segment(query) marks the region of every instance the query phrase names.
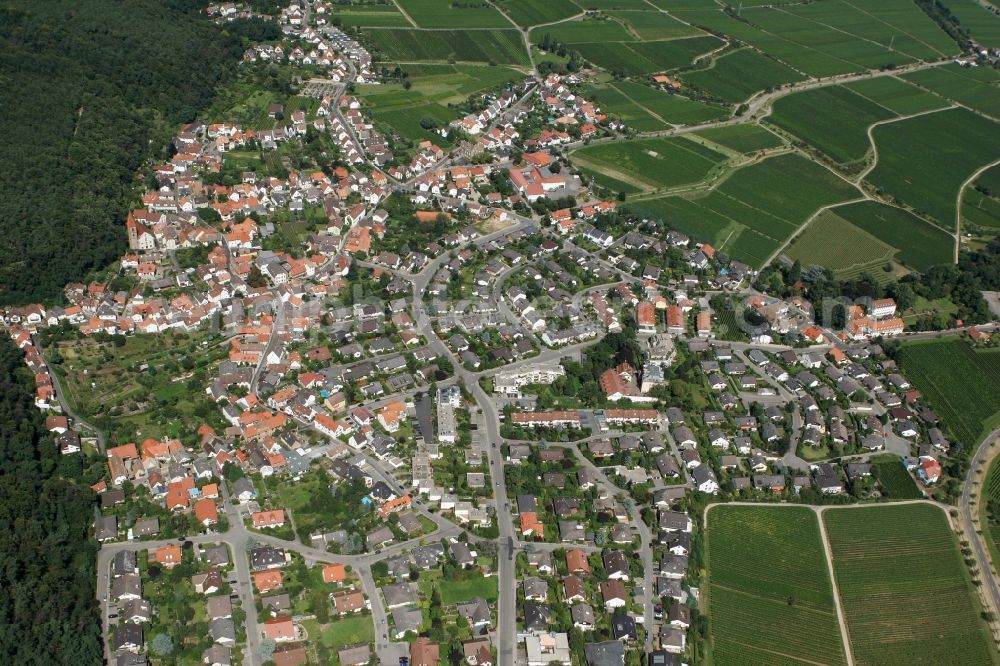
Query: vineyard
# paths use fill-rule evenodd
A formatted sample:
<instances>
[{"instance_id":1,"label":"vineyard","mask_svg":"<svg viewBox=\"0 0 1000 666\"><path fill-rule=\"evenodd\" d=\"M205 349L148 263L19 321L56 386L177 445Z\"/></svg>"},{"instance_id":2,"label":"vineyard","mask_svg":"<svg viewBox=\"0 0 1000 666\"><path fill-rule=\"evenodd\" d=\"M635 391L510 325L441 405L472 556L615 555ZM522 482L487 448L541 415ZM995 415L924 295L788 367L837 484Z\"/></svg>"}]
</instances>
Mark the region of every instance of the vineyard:
<instances>
[{"instance_id":1,"label":"vineyard","mask_svg":"<svg viewBox=\"0 0 1000 666\"><path fill-rule=\"evenodd\" d=\"M805 231L801 233L785 251L790 258L799 260L806 266L817 264L832 269L838 274L854 270L876 273L884 263L891 261L895 249L836 215L834 209L822 212Z\"/></svg>"},{"instance_id":2,"label":"vineyard","mask_svg":"<svg viewBox=\"0 0 1000 666\"><path fill-rule=\"evenodd\" d=\"M709 609L714 661L717 666L757 664L800 664L805 661L817 664L837 665L846 663L833 602L832 590L816 516L812 510L801 507L763 507L717 506L708 513L707 559L709 574Z\"/></svg>"},{"instance_id":3,"label":"vineyard","mask_svg":"<svg viewBox=\"0 0 1000 666\"><path fill-rule=\"evenodd\" d=\"M896 500L919 499L924 497L917 487L915 481L905 469L900 459L894 456L890 456L883 459L873 461L874 473L884 494L890 498Z\"/></svg>"},{"instance_id":4,"label":"vineyard","mask_svg":"<svg viewBox=\"0 0 1000 666\"><path fill-rule=\"evenodd\" d=\"M991 640L985 624L979 617L980 608L944 513L939 508L925 504L901 505L829 510L822 514L832 550L835 574L851 640L852 650L856 663L886 666L953 664L990 666L995 663Z\"/></svg>"},{"instance_id":5,"label":"vineyard","mask_svg":"<svg viewBox=\"0 0 1000 666\"><path fill-rule=\"evenodd\" d=\"M965 340L953 338L907 344L900 350L900 359L903 371L912 384L921 391L942 420L944 426L956 440L968 447L976 445L985 434L1000 422L1000 393L995 388L1000 385L1000 350L976 350Z\"/></svg>"},{"instance_id":6,"label":"vineyard","mask_svg":"<svg viewBox=\"0 0 1000 666\"><path fill-rule=\"evenodd\" d=\"M422 31L410 29L386 28L372 28L365 32L373 47L381 56L382 60L401 62L424 61L442 62L451 59L457 62L480 62L529 66L529 59L522 40L516 30L444 30Z\"/></svg>"}]
</instances>

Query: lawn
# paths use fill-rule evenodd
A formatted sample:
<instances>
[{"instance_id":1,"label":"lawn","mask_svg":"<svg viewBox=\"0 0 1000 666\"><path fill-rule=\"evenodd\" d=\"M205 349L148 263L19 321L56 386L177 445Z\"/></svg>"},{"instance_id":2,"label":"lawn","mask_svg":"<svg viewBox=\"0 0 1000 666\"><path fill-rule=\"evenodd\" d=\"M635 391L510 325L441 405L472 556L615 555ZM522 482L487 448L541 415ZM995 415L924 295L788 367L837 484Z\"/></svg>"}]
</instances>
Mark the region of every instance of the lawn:
<instances>
[{"instance_id":1,"label":"lawn","mask_svg":"<svg viewBox=\"0 0 1000 666\"><path fill-rule=\"evenodd\" d=\"M572 160L591 169L616 179L634 183L652 190L666 188L700 181L726 160L724 156L685 138L658 138L597 144L583 148L573 153Z\"/></svg>"},{"instance_id":2,"label":"lawn","mask_svg":"<svg viewBox=\"0 0 1000 666\"><path fill-rule=\"evenodd\" d=\"M832 586L821 539L819 521L811 509L803 507L753 507L720 505L712 508L707 514L706 553L708 577L707 604L712 643L713 663L717 666L809 663L835 665L846 663L835 610Z\"/></svg>"},{"instance_id":3,"label":"lawn","mask_svg":"<svg viewBox=\"0 0 1000 666\"><path fill-rule=\"evenodd\" d=\"M740 49L723 55L715 59L713 66L683 74L681 78L686 83L701 89L707 93L730 103L739 103L756 93L780 84L801 81L804 77L776 60L749 49Z\"/></svg>"},{"instance_id":4,"label":"lawn","mask_svg":"<svg viewBox=\"0 0 1000 666\"><path fill-rule=\"evenodd\" d=\"M529 65L528 53L518 32L513 29L479 30L442 30L426 31L398 28L372 28L364 32L373 49L380 54L380 60L394 62L428 61L444 62L450 60L458 62L481 62L525 66Z\"/></svg>"},{"instance_id":5,"label":"lawn","mask_svg":"<svg viewBox=\"0 0 1000 666\"><path fill-rule=\"evenodd\" d=\"M1000 145L1000 125L967 110L959 108L941 111L876 127L873 132L879 155L878 166L866 177L870 182L891 195L938 220L946 228L954 227L956 216L956 196L962 183L979 168L997 158L995 146Z\"/></svg>"},{"instance_id":6,"label":"lawn","mask_svg":"<svg viewBox=\"0 0 1000 666\"><path fill-rule=\"evenodd\" d=\"M925 503L828 510L822 514L832 553L835 576L848 627L853 655L857 664L878 664L886 666L921 664L960 664L964 666L991 665L995 663L995 649L986 625L979 617L980 605L945 515L940 508Z\"/></svg>"},{"instance_id":7,"label":"lawn","mask_svg":"<svg viewBox=\"0 0 1000 666\"><path fill-rule=\"evenodd\" d=\"M898 249L896 260L912 269L921 271L933 265L950 262L953 255L954 240L950 234L902 209L872 201L864 201L835 208L836 215L885 243Z\"/></svg>"},{"instance_id":8,"label":"lawn","mask_svg":"<svg viewBox=\"0 0 1000 666\"><path fill-rule=\"evenodd\" d=\"M361 614L339 619L321 628L319 639L322 644L331 649L335 650L347 645L362 643L369 643L374 641L374 626L372 617L368 614Z\"/></svg>"},{"instance_id":9,"label":"lawn","mask_svg":"<svg viewBox=\"0 0 1000 666\"><path fill-rule=\"evenodd\" d=\"M868 268L875 270L892 259L895 249L877 238L846 221L833 212L840 209L825 210L803 233L799 235L785 251L790 258L799 260L804 265L820 265L831 269L836 272Z\"/></svg>"},{"instance_id":10,"label":"lawn","mask_svg":"<svg viewBox=\"0 0 1000 666\"><path fill-rule=\"evenodd\" d=\"M844 87L830 86L801 92L778 99L774 104L772 114L768 117L768 121L795 135L839 164L847 164L862 161L871 149L867 134L868 127L874 123L896 117L893 112Z\"/></svg>"},{"instance_id":11,"label":"lawn","mask_svg":"<svg viewBox=\"0 0 1000 666\"><path fill-rule=\"evenodd\" d=\"M901 367L905 375L914 386L920 390L941 419L944 428L967 448L976 446L985 434L1000 424L1000 368L1000 349L977 350L965 339L949 338L938 340L905 343L900 352Z\"/></svg>"},{"instance_id":12,"label":"lawn","mask_svg":"<svg viewBox=\"0 0 1000 666\"><path fill-rule=\"evenodd\" d=\"M475 598L483 598L490 602L496 601L498 597L498 589L496 576L487 577L479 575L462 580L445 581L439 587L442 603L446 605L469 601Z\"/></svg>"},{"instance_id":13,"label":"lawn","mask_svg":"<svg viewBox=\"0 0 1000 666\"><path fill-rule=\"evenodd\" d=\"M506 28L510 26L510 22L488 2L481 1L451 2L447 0L396 0L405 12L422 28L454 28L458 29L471 28Z\"/></svg>"}]
</instances>

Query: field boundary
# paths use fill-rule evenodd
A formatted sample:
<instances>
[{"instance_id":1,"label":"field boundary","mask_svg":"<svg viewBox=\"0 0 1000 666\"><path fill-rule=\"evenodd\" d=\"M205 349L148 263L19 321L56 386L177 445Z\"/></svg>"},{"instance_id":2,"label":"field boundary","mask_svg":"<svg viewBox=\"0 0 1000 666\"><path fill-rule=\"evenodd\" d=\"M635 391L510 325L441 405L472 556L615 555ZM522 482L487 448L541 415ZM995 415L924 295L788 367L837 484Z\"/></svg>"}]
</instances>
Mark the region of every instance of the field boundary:
<instances>
[{"instance_id":1,"label":"field boundary","mask_svg":"<svg viewBox=\"0 0 1000 666\"><path fill-rule=\"evenodd\" d=\"M997 159L992 162L981 167L972 174L960 185L956 198L956 215L955 236L954 263L958 263L961 241L961 231L962 205L966 189L986 171L1000 164L1000 159Z\"/></svg>"},{"instance_id":2,"label":"field boundary","mask_svg":"<svg viewBox=\"0 0 1000 666\"><path fill-rule=\"evenodd\" d=\"M859 184L877 167L879 159L879 153L877 144L874 138L873 132L876 127L906 120L950 109L957 108L957 105L953 105L937 109L933 109L906 115L902 115L873 123L866 130L867 136L873 155L872 163L864 169L860 173L855 179L855 183Z\"/></svg>"},{"instance_id":3,"label":"field boundary","mask_svg":"<svg viewBox=\"0 0 1000 666\"><path fill-rule=\"evenodd\" d=\"M420 27L413 18L409 14L399 1L400 0L392 0L392 2L408 22L415 28L419 29Z\"/></svg>"},{"instance_id":4,"label":"field boundary","mask_svg":"<svg viewBox=\"0 0 1000 666\"><path fill-rule=\"evenodd\" d=\"M819 208L796 229L788 238L784 243L779 246L765 262L762 266L767 266L777 258L797 238L824 212L840 206L863 202L869 200L868 196L863 196L854 199L837 202Z\"/></svg>"},{"instance_id":5,"label":"field boundary","mask_svg":"<svg viewBox=\"0 0 1000 666\"><path fill-rule=\"evenodd\" d=\"M825 507L815 507L821 538L823 544L824 554L831 581L835 608L848 666L854 666L854 660L850 635L842 603L840 588L835 572L832 551L823 515Z\"/></svg>"}]
</instances>

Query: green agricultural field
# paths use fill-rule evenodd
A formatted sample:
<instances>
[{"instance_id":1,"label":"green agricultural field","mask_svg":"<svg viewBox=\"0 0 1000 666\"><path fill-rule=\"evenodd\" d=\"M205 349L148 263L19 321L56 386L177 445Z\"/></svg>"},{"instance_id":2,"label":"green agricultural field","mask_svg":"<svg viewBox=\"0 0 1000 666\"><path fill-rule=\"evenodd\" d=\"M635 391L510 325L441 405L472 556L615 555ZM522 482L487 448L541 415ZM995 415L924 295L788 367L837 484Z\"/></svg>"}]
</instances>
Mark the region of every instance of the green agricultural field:
<instances>
[{"instance_id":1,"label":"green agricultural field","mask_svg":"<svg viewBox=\"0 0 1000 666\"><path fill-rule=\"evenodd\" d=\"M668 14L657 11L614 11L609 14L622 21L644 41L661 40L704 35L701 30L681 22Z\"/></svg>"},{"instance_id":2,"label":"green agricultural field","mask_svg":"<svg viewBox=\"0 0 1000 666\"><path fill-rule=\"evenodd\" d=\"M652 63L656 67L651 70L643 70L646 73L671 70L690 65L696 58L719 48L723 43L717 37L706 35L667 40L631 43L626 46L639 57Z\"/></svg>"},{"instance_id":3,"label":"green agricultural field","mask_svg":"<svg viewBox=\"0 0 1000 666\"><path fill-rule=\"evenodd\" d=\"M954 239L950 234L902 209L872 201L865 201L841 206L836 208L837 215L887 244L898 249L896 260L914 270L922 271L933 265L950 262L953 256Z\"/></svg>"},{"instance_id":4,"label":"green agricultural field","mask_svg":"<svg viewBox=\"0 0 1000 666\"><path fill-rule=\"evenodd\" d=\"M725 161L725 156L703 147L685 138L661 138L596 144L576 151L572 155L573 162L616 179L634 183L652 190L667 188L697 182L707 176L711 170Z\"/></svg>"},{"instance_id":5,"label":"green agricultural field","mask_svg":"<svg viewBox=\"0 0 1000 666\"><path fill-rule=\"evenodd\" d=\"M508 68L467 65L421 65L405 67L409 75L410 90L405 89L402 84L360 85L356 87L356 93L365 103L373 119L384 131L395 132L411 141L432 140L440 144L444 141L440 135L422 126L421 120L432 119L440 126L444 126L461 115L459 110L447 107L452 104L461 104L470 97L523 78L523 73Z\"/></svg>"},{"instance_id":6,"label":"green agricultural field","mask_svg":"<svg viewBox=\"0 0 1000 666\"><path fill-rule=\"evenodd\" d=\"M908 115L943 108L949 105L947 101L914 85L895 77L887 76L881 76L844 84L845 87L898 115Z\"/></svg>"},{"instance_id":7,"label":"green agricultural field","mask_svg":"<svg viewBox=\"0 0 1000 666\"><path fill-rule=\"evenodd\" d=\"M626 194L635 194L643 191L639 188L635 187L633 184L624 182L601 173L584 167L579 167L580 172L591 178L595 184L608 189L615 193L623 192Z\"/></svg>"},{"instance_id":8,"label":"green agricultural field","mask_svg":"<svg viewBox=\"0 0 1000 666\"><path fill-rule=\"evenodd\" d=\"M956 197L963 182L979 168L997 158L995 147L1000 144L1000 125L959 107L875 127L873 134L878 151L877 167L867 176L867 180L889 194L934 218L945 228L954 228L956 216Z\"/></svg>"},{"instance_id":9,"label":"green agricultural field","mask_svg":"<svg viewBox=\"0 0 1000 666\"><path fill-rule=\"evenodd\" d=\"M518 25L526 27L563 20L578 14L583 10L570 0L500 0L495 4Z\"/></svg>"},{"instance_id":10,"label":"green agricultural field","mask_svg":"<svg viewBox=\"0 0 1000 666\"><path fill-rule=\"evenodd\" d=\"M651 7L643 0L578 0L577 4L585 10L646 10Z\"/></svg>"},{"instance_id":11,"label":"green agricultural field","mask_svg":"<svg viewBox=\"0 0 1000 666\"><path fill-rule=\"evenodd\" d=\"M891 260L895 250L890 246L841 218L831 209L824 212L783 252L791 258L799 260L804 266L819 265L832 269L835 273L841 272L870 269L873 274L883 265Z\"/></svg>"},{"instance_id":12,"label":"green agricultural field","mask_svg":"<svg viewBox=\"0 0 1000 666\"><path fill-rule=\"evenodd\" d=\"M968 31L977 42L991 45L1000 44L1000 23L995 14L987 10L976 0L948 0L946 4L951 11L960 21L961 26Z\"/></svg>"},{"instance_id":13,"label":"green agricultural field","mask_svg":"<svg viewBox=\"0 0 1000 666\"><path fill-rule=\"evenodd\" d=\"M599 43L636 41L636 36L623 26L621 22L609 19L588 19L567 22L535 29L531 31L530 36L532 43L538 44L546 34L559 42L569 45L594 42Z\"/></svg>"},{"instance_id":14,"label":"green agricultural field","mask_svg":"<svg viewBox=\"0 0 1000 666\"><path fill-rule=\"evenodd\" d=\"M356 95L376 111L383 109L406 108L419 104L434 103L444 105L464 103L469 97L524 79L522 74L516 70L503 67L491 67L471 65L445 65L430 65L407 66L409 89L400 84L360 85L356 87Z\"/></svg>"},{"instance_id":15,"label":"green agricultural field","mask_svg":"<svg viewBox=\"0 0 1000 666\"><path fill-rule=\"evenodd\" d=\"M844 87L830 86L805 91L781 98L776 101L768 121L793 134L840 164L859 163L871 149L866 130L872 124L895 117L893 112Z\"/></svg>"},{"instance_id":16,"label":"green agricultural field","mask_svg":"<svg viewBox=\"0 0 1000 666\"><path fill-rule=\"evenodd\" d=\"M374 50L381 55L380 60L390 62L432 61L443 62L450 59L459 62L478 62L514 65L527 67L530 63L523 41L516 30L441 30L425 31L410 29L386 28L372 28L364 32Z\"/></svg>"},{"instance_id":17,"label":"green agricultural field","mask_svg":"<svg viewBox=\"0 0 1000 666\"><path fill-rule=\"evenodd\" d=\"M707 601L714 665L721 666L810 663L834 666L846 663L834 603L833 592L816 514L807 507L753 507L716 505L707 512L706 559L708 572Z\"/></svg>"},{"instance_id":18,"label":"green agricultural field","mask_svg":"<svg viewBox=\"0 0 1000 666\"><path fill-rule=\"evenodd\" d=\"M995 662L995 649L986 625L979 617L981 609L945 514L940 508L926 504L909 504L826 510L822 516L832 552L835 578L846 619L854 658L857 664L878 664L886 666L956 664L967 666L992 666Z\"/></svg>"},{"instance_id":19,"label":"green agricultural field","mask_svg":"<svg viewBox=\"0 0 1000 666\"><path fill-rule=\"evenodd\" d=\"M761 125L741 124L719 127L699 132L698 136L735 151L745 154L780 146L784 143L783 139Z\"/></svg>"},{"instance_id":20,"label":"green agricultural field","mask_svg":"<svg viewBox=\"0 0 1000 666\"><path fill-rule=\"evenodd\" d=\"M912 476L907 472L899 458L895 456L890 455L873 459L874 475L878 481L884 495L894 500L921 499L923 495L918 488Z\"/></svg>"},{"instance_id":21,"label":"green agricultural field","mask_svg":"<svg viewBox=\"0 0 1000 666\"><path fill-rule=\"evenodd\" d=\"M1000 165L991 168L982 173L978 179L974 183L975 186L985 188L991 196L1000 196Z\"/></svg>"},{"instance_id":22,"label":"green agricultural field","mask_svg":"<svg viewBox=\"0 0 1000 666\"><path fill-rule=\"evenodd\" d=\"M910 73L902 77L945 98L967 106L974 110L1000 120L1000 73L989 67L965 68L953 64Z\"/></svg>"},{"instance_id":23,"label":"green agricultural field","mask_svg":"<svg viewBox=\"0 0 1000 666\"><path fill-rule=\"evenodd\" d=\"M392 4L383 5L335 5L328 10L334 19L340 21L341 25L348 27L411 27L410 23L402 13Z\"/></svg>"},{"instance_id":24,"label":"green agricultural field","mask_svg":"<svg viewBox=\"0 0 1000 666\"><path fill-rule=\"evenodd\" d=\"M1000 561L1000 513L997 509L1000 504L1000 457L995 457L991 463L987 473L982 494L983 500L979 504L981 524L986 528L987 543L992 561L996 562Z\"/></svg>"},{"instance_id":25,"label":"green agricultural field","mask_svg":"<svg viewBox=\"0 0 1000 666\"><path fill-rule=\"evenodd\" d=\"M668 125L663 119L655 117L649 111L630 99L614 85L590 86L584 88L583 93L587 99L592 101L600 108L603 113L616 117L632 128L639 131L650 131L666 129Z\"/></svg>"},{"instance_id":26,"label":"green agricultural field","mask_svg":"<svg viewBox=\"0 0 1000 666\"><path fill-rule=\"evenodd\" d=\"M755 8L745 2L738 18L706 3L692 3L692 8L682 8L661 0L676 17L737 38L786 63L793 68L810 76L827 76L913 62L917 59L936 59L958 53L958 47L916 4L907 0L883 0L877 3L860 3L838 0L809 3L793 3Z\"/></svg>"},{"instance_id":27,"label":"green agricultural field","mask_svg":"<svg viewBox=\"0 0 1000 666\"><path fill-rule=\"evenodd\" d=\"M967 228L970 223L984 228L983 231L992 232L1000 227L1000 165L993 167L982 173L976 181L966 188L963 198L962 213L962 221L963 229Z\"/></svg>"},{"instance_id":28,"label":"green agricultural field","mask_svg":"<svg viewBox=\"0 0 1000 666\"><path fill-rule=\"evenodd\" d=\"M772 157L738 170L714 190L704 196L656 198L641 202L638 206L662 217L682 231L701 240L711 242L734 258L758 267L802 224L821 207L860 196L855 188L826 169L796 153L790 153Z\"/></svg>"},{"instance_id":29,"label":"green agricultural field","mask_svg":"<svg viewBox=\"0 0 1000 666\"><path fill-rule=\"evenodd\" d=\"M644 85L628 81L621 81L612 85L630 100L653 115L673 125L692 125L725 118L730 114L728 109L711 105Z\"/></svg>"},{"instance_id":30,"label":"green agricultural field","mask_svg":"<svg viewBox=\"0 0 1000 666\"><path fill-rule=\"evenodd\" d=\"M404 11L422 28L454 28L458 29L469 28L510 28L510 23L497 9L487 2L480 0L470 0L463 2L451 2L447 0L396 0Z\"/></svg>"},{"instance_id":31,"label":"green agricultural field","mask_svg":"<svg viewBox=\"0 0 1000 666\"><path fill-rule=\"evenodd\" d=\"M681 78L685 82L723 100L733 103L741 102L758 92L777 85L803 80L803 76L775 60L749 49L740 49L723 55L715 59L714 66L684 74Z\"/></svg>"},{"instance_id":32,"label":"green agricultural field","mask_svg":"<svg viewBox=\"0 0 1000 666\"><path fill-rule=\"evenodd\" d=\"M629 76L639 76L686 66L699 56L717 48L722 43L715 36L705 36L646 42L629 41L625 42L606 41L602 42L583 42L572 44L572 48L577 51L586 59L598 66L611 72L621 72Z\"/></svg>"},{"instance_id":33,"label":"green agricultural field","mask_svg":"<svg viewBox=\"0 0 1000 666\"><path fill-rule=\"evenodd\" d=\"M900 361L904 374L915 387L919 389L942 420L943 428L966 447L974 447L987 433L1000 424L1000 368L1000 349L979 350L963 339L949 338L947 339L905 343L900 352Z\"/></svg>"},{"instance_id":34,"label":"green agricultural field","mask_svg":"<svg viewBox=\"0 0 1000 666\"><path fill-rule=\"evenodd\" d=\"M985 228L981 230L990 233L995 233L1000 224L1000 197L995 196L991 197L972 189L967 189L964 195L962 207L962 225L963 231L968 231L970 223Z\"/></svg>"}]
</instances>

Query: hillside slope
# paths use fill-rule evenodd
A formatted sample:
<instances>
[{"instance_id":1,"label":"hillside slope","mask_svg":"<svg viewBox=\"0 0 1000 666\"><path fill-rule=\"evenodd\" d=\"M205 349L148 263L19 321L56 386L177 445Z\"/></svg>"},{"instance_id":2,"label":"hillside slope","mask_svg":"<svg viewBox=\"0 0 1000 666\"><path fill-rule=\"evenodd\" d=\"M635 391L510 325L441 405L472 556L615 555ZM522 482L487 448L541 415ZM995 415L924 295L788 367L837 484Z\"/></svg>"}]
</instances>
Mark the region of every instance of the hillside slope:
<instances>
[{"instance_id":1,"label":"hillside slope","mask_svg":"<svg viewBox=\"0 0 1000 666\"><path fill-rule=\"evenodd\" d=\"M20 303L55 299L66 282L81 279L87 271L111 262L124 246L123 220L134 174L151 149L162 149L162 140L152 142L156 128L191 120L210 100L216 85L234 69L242 51L240 40L227 35L202 16L177 9L184 3L140 0L124 3L113 0L12 0L0 7L0 130L0 237L0 303Z\"/></svg>"}]
</instances>

